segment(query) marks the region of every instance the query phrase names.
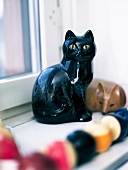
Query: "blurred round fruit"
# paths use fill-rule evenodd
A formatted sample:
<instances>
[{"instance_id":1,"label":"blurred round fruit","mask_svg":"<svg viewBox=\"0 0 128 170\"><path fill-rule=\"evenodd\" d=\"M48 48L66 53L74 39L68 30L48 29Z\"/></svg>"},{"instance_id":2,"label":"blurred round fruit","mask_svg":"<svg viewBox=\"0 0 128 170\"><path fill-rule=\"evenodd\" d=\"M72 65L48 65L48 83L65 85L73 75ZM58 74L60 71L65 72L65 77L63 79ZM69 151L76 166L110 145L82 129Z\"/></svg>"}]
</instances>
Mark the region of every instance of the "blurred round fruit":
<instances>
[{"instance_id":1,"label":"blurred round fruit","mask_svg":"<svg viewBox=\"0 0 128 170\"><path fill-rule=\"evenodd\" d=\"M20 158L20 154L18 150L17 146L13 138L11 138L8 136L4 136L0 134L0 159L18 159Z\"/></svg>"},{"instance_id":2,"label":"blurred round fruit","mask_svg":"<svg viewBox=\"0 0 128 170\"><path fill-rule=\"evenodd\" d=\"M47 147L44 152L47 155L53 159L58 165L59 166L59 170L70 170L74 168L76 164L77 161L76 154L75 150L72 145L69 141L56 141L54 142L47 146Z\"/></svg>"},{"instance_id":3,"label":"blurred round fruit","mask_svg":"<svg viewBox=\"0 0 128 170\"><path fill-rule=\"evenodd\" d=\"M79 130L75 131L67 136L67 138L73 145L77 153L77 156L78 160L77 165L79 165L89 160L93 157L96 152L96 142L94 138L89 134L83 131Z\"/></svg>"},{"instance_id":4,"label":"blurred round fruit","mask_svg":"<svg viewBox=\"0 0 128 170\"><path fill-rule=\"evenodd\" d=\"M33 153L22 158L19 163L19 169L17 170L59 170L55 162L54 161L54 160L47 156L41 153L35 153L37 152Z\"/></svg>"},{"instance_id":5,"label":"blurred round fruit","mask_svg":"<svg viewBox=\"0 0 128 170\"><path fill-rule=\"evenodd\" d=\"M91 122L86 125L88 126L85 126L84 131L88 132L89 133L95 138L96 142L96 151L99 152L103 152L107 150L110 146L112 142L112 135L110 129L104 125L100 122Z\"/></svg>"}]
</instances>

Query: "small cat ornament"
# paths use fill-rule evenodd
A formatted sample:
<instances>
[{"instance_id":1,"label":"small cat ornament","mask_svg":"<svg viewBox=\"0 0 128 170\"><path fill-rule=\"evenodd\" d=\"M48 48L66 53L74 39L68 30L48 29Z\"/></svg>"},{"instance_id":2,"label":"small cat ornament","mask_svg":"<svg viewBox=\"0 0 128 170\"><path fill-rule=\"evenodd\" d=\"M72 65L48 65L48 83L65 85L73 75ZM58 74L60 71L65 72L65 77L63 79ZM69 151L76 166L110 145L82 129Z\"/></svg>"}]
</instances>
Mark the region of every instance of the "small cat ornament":
<instances>
[{"instance_id":1,"label":"small cat ornament","mask_svg":"<svg viewBox=\"0 0 128 170\"><path fill-rule=\"evenodd\" d=\"M54 65L49 67L42 71L35 82L32 94L32 106L34 115L37 121L43 123L54 124L70 122L84 122L89 121L92 119L91 115L87 111L85 105L85 90L92 80L93 76L92 65L92 61L95 55L96 47L95 48L94 38L91 30L89 30L82 36L76 36L71 30L67 30L65 37L65 40L63 46L63 58L60 64Z\"/></svg>"}]
</instances>

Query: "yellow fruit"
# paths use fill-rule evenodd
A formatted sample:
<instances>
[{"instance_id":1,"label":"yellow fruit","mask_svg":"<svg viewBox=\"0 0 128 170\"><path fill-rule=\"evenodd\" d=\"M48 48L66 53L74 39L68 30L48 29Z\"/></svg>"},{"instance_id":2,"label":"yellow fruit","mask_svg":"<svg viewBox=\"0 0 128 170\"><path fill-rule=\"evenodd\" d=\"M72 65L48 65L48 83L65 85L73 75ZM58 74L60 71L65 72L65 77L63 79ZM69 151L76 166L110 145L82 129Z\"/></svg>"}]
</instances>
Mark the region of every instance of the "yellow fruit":
<instances>
[{"instance_id":1,"label":"yellow fruit","mask_svg":"<svg viewBox=\"0 0 128 170\"><path fill-rule=\"evenodd\" d=\"M112 141L115 141L117 138L118 140L118 138L120 135L121 131L121 127L119 122L115 117L111 116L106 116L101 119L101 123L108 127L110 129L112 136Z\"/></svg>"}]
</instances>

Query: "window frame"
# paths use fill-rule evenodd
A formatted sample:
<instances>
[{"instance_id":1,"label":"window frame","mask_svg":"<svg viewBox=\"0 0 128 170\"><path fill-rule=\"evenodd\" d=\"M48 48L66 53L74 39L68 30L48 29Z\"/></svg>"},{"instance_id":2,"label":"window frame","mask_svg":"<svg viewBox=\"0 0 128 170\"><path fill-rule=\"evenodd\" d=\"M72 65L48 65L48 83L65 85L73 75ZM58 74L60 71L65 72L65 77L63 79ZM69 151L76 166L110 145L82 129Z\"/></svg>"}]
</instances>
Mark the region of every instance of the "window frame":
<instances>
[{"instance_id":1,"label":"window frame","mask_svg":"<svg viewBox=\"0 0 128 170\"><path fill-rule=\"evenodd\" d=\"M59 2L60 0L39 0L40 25L40 36L41 50L42 62L42 68L44 69L49 66L53 65L57 63L61 60L60 47L61 42L62 44L62 38L61 40L62 34L62 26L60 20L61 19Z\"/></svg>"},{"instance_id":2,"label":"window frame","mask_svg":"<svg viewBox=\"0 0 128 170\"><path fill-rule=\"evenodd\" d=\"M38 30L36 30L40 28L36 27L35 26L35 21L36 21L38 16L34 17L35 10L34 6L35 4L37 8L38 2L33 0L31 2L30 0L28 1L29 5L29 18L30 30L30 34L31 40L30 38L31 44L31 49L32 63L37 63L34 65L32 65L32 72L30 75L29 73L11 77L2 79L0 81L0 94L1 98L0 103L0 111L6 110L23 104L28 103L31 101L31 97L32 89L34 82L37 77L39 73L40 67L38 64L39 56L40 56L39 52L37 54L37 51L39 51L39 35L37 33ZM34 56L37 56L37 60L35 59L36 57ZM36 32L36 36L35 38L35 34ZM37 69L38 66L38 71ZM38 45L37 43L38 41ZM36 72L37 70L37 74Z\"/></svg>"},{"instance_id":3,"label":"window frame","mask_svg":"<svg viewBox=\"0 0 128 170\"><path fill-rule=\"evenodd\" d=\"M32 29L30 31L31 37L32 59L32 63L37 63L33 65L33 73L29 74L25 74L18 77L13 77L2 79L0 81L0 97L1 95L0 104L0 113L7 110L14 108L20 107L25 104L25 108L27 103L30 105L31 101L32 91L34 83L41 70L54 63L57 63L60 59L59 55L58 40L54 40L50 41L51 37L59 35L58 34L58 25L56 24L57 25L52 24L51 27L49 25L51 21L49 18L50 14L47 12L52 11L57 9L57 0L50 1L50 7L49 4L49 0L43 0L45 1L39 0L29 0L29 5L30 23ZM40 59L41 62L39 66L38 64L38 72L36 72L37 69L35 65L37 65L37 64ZM57 14L54 14L54 19L57 24ZM55 57L52 61L51 59L51 54L52 56L54 52L55 56ZM49 50L47 46L51 46L53 50ZM8 118L5 113L4 119ZM52 31L49 32L49 26ZM36 32L36 37L34 33L34 32ZM15 114L13 115L17 114L19 113L13 113ZM33 14L36 12L36 15ZM36 9L39 8L39 10Z\"/></svg>"},{"instance_id":4,"label":"window frame","mask_svg":"<svg viewBox=\"0 0 128 170\"><path fill-rule=\"evenodd\" d=\"M19 77L12 79L4 79L0 81L0 93L1 97L0 106L0 111L6 110L23 104L28 103L31 101L31 97L32 89L34 83L38 75L38 73L30 75L28 75Z\"/></svg>"}]
</instances>

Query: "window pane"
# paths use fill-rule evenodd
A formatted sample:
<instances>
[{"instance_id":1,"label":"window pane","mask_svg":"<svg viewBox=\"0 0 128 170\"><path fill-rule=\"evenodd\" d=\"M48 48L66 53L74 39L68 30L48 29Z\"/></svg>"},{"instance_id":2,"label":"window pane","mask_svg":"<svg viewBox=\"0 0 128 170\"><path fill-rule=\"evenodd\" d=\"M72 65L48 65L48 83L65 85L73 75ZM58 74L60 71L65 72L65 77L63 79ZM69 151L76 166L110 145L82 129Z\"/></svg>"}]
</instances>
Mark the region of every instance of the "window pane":
<instances>
[{"instance_id":1,"label":"window pane","mask_svg":"<svg viewBox=\"0 0 128 170\"><path fill-rule=\"evenodd\" d=\"M25 73L29 73L32 72L31 51L30 37L29 12L29 7L28 0L0 0L0 78L12 76L21 74Z\"/></svg>"}]
</instances>

